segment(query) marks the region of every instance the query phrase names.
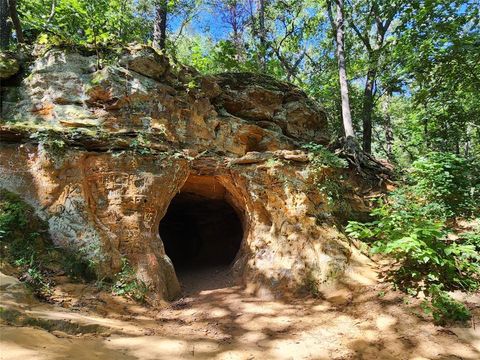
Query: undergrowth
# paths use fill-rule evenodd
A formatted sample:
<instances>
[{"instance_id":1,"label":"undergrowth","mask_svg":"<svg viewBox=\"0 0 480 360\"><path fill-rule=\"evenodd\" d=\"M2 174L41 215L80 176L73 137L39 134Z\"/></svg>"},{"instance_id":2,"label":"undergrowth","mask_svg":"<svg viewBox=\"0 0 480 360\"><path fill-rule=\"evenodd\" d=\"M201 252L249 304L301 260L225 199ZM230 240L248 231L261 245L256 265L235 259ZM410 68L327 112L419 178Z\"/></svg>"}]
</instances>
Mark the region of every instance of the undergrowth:
<instances>
[{"instance_id":1,"label":"undergrowth","mask_svg":"<svg viewBox=\"0 0 480 360\"><path fill-rule=\"evenodd\" d=\"M32 288L36 294L42 297L48 297L51 290L51 283L48 279L49 275L62 271L73 279L79 279L91 280L95 278L95 272L90 263L83 258L81 253L58 248L54 246L48 234L48 225L36 216L33 208L23 201L16 195L5 190L0 190L0 253L1 261L9 264L21 271L20 279Z\"/></svg>"},{"instance_id":2,"label":"undergrowth","mask_svg":"<svg viewBox=\"0 0 480 360\"><path fill-rule=\"evenodd\" d=\"M470 316L469 310L450 296L449 291L460 290L466 292L477 291L480 287L480 225L468 232L459 230L457 223L460 217L470 218L479 213L478 191L479 179L472 170L471 163L452 154L432 153L414 163L410 174L402 186L391 192L387 198L379 201L376 208L370 213L374 221L363 223L350 221L345 231L352 237L365 241L370 245L371 252L389 256L396 260L395 266L385 274L395 287L413 296L423 294L426 298L422 306L427 313L431 314L437 323L445 323L449 321L466 321Z\"/></svg>"},{"instance_id":3,"label":"undergrowth","mask_svg":"<svg viewBox=\"0 0 480 360\"><path fill-rule=\"evenodd\" d=\"M20 279L33 289L36 294L42 297L48 296L50 289L50 284L45 275L47 265L51 262L48 256L51 249L48 239L45 235L46 231L46 224L36 218L33 213L33 209L23 202L15 195L1 189L0 194L0 255L2 262L6 262L20 269L21 273Z\"/></svg>"},{"instance_id":4,"label":"undergrowth","mask_svg":"<svg viewBox=\"0 0 480 360\"><path fill-rule=\"evenodd\" d=\"M78 252L69 251L55 247L49 237L47 224L36 216L33 208L24 202L16 195L5 190L0 190L0 254L1 260L15 267L20 273L20 279L26 283L39 297L48 298L51 292L51 283L49 276L61 271L75 279L85 279L89 280L95 278L95 273L88 262L83 259Z\"/></svg>"},{"instance_id":5,"label":"undergrowth","mask_svg":"<svg viewBox=\"0 0 480 360\"><path fill-rule=\"evenodd\" d=\"M88 260L87 253L92 250L88 248L77 251L71 251L61 248L55 247L48 235L48 225L35 216L34 209L23 201L16 195L0 188L0 259L2 263L7 263L14 267L19 273L19 277L39 298L48 299L52 292L52 275L59 274L66 274L74 281L96 281L97 285L111 291L115 294L124 296L140 302L145 302L148 289L144 283L136 279L135 272L126 259L122 259L122 270L111 280L98 280L95 268L97 264L92 260Z\"/></svg>"}]
</instances>

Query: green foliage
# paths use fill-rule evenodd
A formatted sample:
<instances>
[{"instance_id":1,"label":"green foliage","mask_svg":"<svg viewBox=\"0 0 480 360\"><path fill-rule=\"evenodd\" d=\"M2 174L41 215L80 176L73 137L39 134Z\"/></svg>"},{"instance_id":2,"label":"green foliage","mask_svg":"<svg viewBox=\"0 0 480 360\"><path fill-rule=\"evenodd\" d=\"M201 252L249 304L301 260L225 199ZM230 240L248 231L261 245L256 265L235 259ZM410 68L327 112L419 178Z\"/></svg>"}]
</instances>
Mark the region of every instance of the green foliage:
<instances>
[{"instance_id":1,"label":"green foliage","mask_svg":"<svg viewBox=\"0 0 480 360\"><path fill-rule=\"evenodd\" d=\"M48 296L51 292L50 284L44 275L41 270L32 263L27 267L27 270L21 278L24 282L32 288L36 295L42 298Z\"/></svg>"},{"instance_id":2,"label":"green foliage","mask_svg":"<svg viewBox=\"0 0 480 360\"><path fill-rule=\"evenodd\" d=\"M30 217L33 213L33 209L20 200L18 196L4 190L0 190L0 244L1 242L0 254L2 258L10 262L18 261L23 264L34 263L36 255L43 245L41 237L36 228L46 229L43 223L34 224L30 222Z\"/></svg>"},{"instance_id":3,"label":"green foliage","mask_svg":"<svg viewBox=\"0 0 480 360\"><path fill-rule=\"evenodd\" d=\"M431 285L444 285L447 290L453 290L458 289L471 292L479 287L480 261L480 256L474 245L465 242L447 240L448 231L443 223L433 218L428 218L428 210L406 198L404 194L393 193L391 197L392 204L381 203L372 213L376 220L369 223L350 222L346 229L347 233L353 237L371 242L371 252L385 254L397 259L398 267L389 274L390 279L401 289L413 294L417 294L421 291L427 292Z\"/></svg>"},{"instance_id":4,"label":"green foliage","mask_svg":"<svg viewBox=\"0 0 480 360\"><path fill-rule=\"evenodd\" d=\"M53 9L51 1L42 0L38 1L19 1L19 11L26 36L32 41L36 40L41 43L59 42L80 45L92 45L97 46L115 43L124 43L145 38L148 33L151 23L148 19L140 16L133 16L135 11L141 11L139 5L133 2L122 0L64 0L56 1Z\"/></svg>"},{"instance_id":5,"label":"green foliage","mask_svg":"<svg viewBox=\"0 0 480 360\"><path fill-rule=\"evenodd\" d=\"M473 213L479 204L472 199L478 195L473 185L476 180L472 179L468 162L452 154L432 153L413 164L412 174L407 184L390 193L388 201L379 201L378 205L371 213L374 220L368 223L350 222L345 230L351 236L371 243L371 251L393 257L397 262L397 266L386 275L399 288L414 296L423 291L430 299L430 309L436 321L443 321L447 318L460 320L466 318L464 306L450 299L445 292L454 290L475 291L480 287L480 231L455 234L451 226L452 222L445 220Z\"/></svg>"},{"instance_id":6,"label":"green foliage","mask_svg":"<svg viewBox=\"0 0 480 360\"><path fill-rule=\"evenodd\" d=\"M18 196L4 190L0 190L0 253L1 259L24 270L21 279L25 281L34 291L39 296L46 296L50 291L48 282L43 275L43 268L42 264L44 260L43 255L46 251L45 240L38 231L45 231L45 224L37 221L32 221L33 209L22 201Z\"/></svg>"},{"instance_id":7,"label":"green foliage","mask_svg":"<svg viewBox=\"0 0 480 360\"><path fill-rule=\"evenodd\" d=\"M149 148L150 141L146 139L142 134L135 139L130 142L130 148L135 152L141 155L148 155L152 154L152 151L150 147Z\"/></svg>"},{"instance_id":8,"label":"green foliage","mask_svg":"<svg viewBox=\"0 0 480 360\"><path fill-rule=\"evenodd\" d=\"M20 278L32 288L39 297L46 297L50 292L50 283L47 278L46 274L53 273L60 268L68 275L75 279L81 279L92 280L96 278L95 269L95 264L87 260L84 252L80 251L75 252L55 248L47 234L47 224L39 220L34 213L34 209L23 201L16 195L5 190L0 190L0 255L1 259L20 269L23 273Z\"/></svg>"},{"instance_id":9,"label":"green foliage","mask_svg":"<svg viewBox=\"0 0 480 360\"><path fill-rule=\"evenodd\" d=\"M64 140L58 137L58 135L51 131L40 130L30 135L30 138L33 139L38 140L50 154L61 159L65 153L67 149L66 144Z\"/></svg>"},{"instance_id":10,"label":"green foliage","mask_svg":"<svg viewBox=\"0 0 480 360\"><path fill-rule=\"evenodd\" d=\"M454 321L465 322L471 318L471 313L465 305L455 300L443 290L442 285L432 285L429 290L431 298L431 302L425 301L422 302L422 307L427 314L432 314L433 317L436 323L443 325L450 321Z\"/></svg>"},{"instance_id":11,"label":"green foliage","mask_svg":"<svg viewBox=\"0 0 480 360\"><path fill-rule=\"evenodd\" d=\"M413 170L411 174L411 178L415 185L412 189L427 202L435 202L443 209L445 217L462 216L467 216L472 215L475 211L480 209L480 177L479 170L480 162L470 159L463 158L451 153L447 153L431 152L415 161L412 165Z\"/></svg>"},{"instance_id":12,"label":"green foliage","mask_svg":"<svg viewBox=\"0 0 480 360\"><path fill-rule=\"evenodd\" d=\"M310 159L312 166L318 169L331 168L339 168L337 169L345 168L349 165L346 160L339 157L320 144L312 143L308 143L302 147L310 153Z\"/></svg>"},{"instance_id":13,"label":"green foliage","mask_svg":"<svg viewBox=\"0 0 480 360\"><path fill-rule=\"evenodd\" d=\"M398 115L398 126L401 132L406 125L421 142L420 146L429 150L457 152L462 152L467 155L478 153L479 99L475 94L478 92L480 84L478 76L471 76L480 72L480 53L478 49L479 29L478 25L479 13L478 3L469 0L455 1L438 0L434 1L416 0L401 15L401 21L394 34L398 41L391 56L398 65L396 78L401 80L404 86L408 86L411 96L408 101L411 105L410 110ZM416 151L414 146L406 151Z\"/></svg>"},{"instance_id":14,"label":"green foliage","mask_svg":"<svg viewBox=\"0 0 480 360\"><path fill-rule=\"evenodd\" d=\"M117 295L125 296L139 302L145 302L148 289L145 283L137 279L135 273L133 269L125 258L122 258L122 267L121 271L117 274L114 280L112 287L112 292Z\"/></svg>"}]
</instances>

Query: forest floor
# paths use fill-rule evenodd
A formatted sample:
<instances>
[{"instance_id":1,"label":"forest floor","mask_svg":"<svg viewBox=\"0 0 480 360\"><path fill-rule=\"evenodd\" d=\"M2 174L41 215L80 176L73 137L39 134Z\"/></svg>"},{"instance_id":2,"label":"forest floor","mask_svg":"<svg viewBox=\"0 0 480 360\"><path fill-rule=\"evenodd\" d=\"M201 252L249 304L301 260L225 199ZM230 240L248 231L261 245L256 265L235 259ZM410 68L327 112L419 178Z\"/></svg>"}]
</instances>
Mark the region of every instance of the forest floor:
<instances>
[{"instance_id":1,"label":"forest floor","mask_svg":"<svg viewBox=\"0 0 480 360\"><path fill-rule=\"evenodd\" d=\"M285 301L259 298L232 284L227 271L221 268L200 270L181 276L184 287L189 290L183 298L160 309L147 308L125 299L99 290L92 285L69 283L66 278L58 278L50 303L41 302L31 297L14 278L2 274L1 291L0 359L67 359L71 360L90 359L250 359L418 359L480 359L480 294L475 294L465 298L474 315L471 323L446 327L436 326L423 314L418 301L407 301L403 294L391 290L389 285L378 280L379 265L371 263L368 270L351 269L344 284L326 291L324 297Z\"/></svg>"}]
</instances>

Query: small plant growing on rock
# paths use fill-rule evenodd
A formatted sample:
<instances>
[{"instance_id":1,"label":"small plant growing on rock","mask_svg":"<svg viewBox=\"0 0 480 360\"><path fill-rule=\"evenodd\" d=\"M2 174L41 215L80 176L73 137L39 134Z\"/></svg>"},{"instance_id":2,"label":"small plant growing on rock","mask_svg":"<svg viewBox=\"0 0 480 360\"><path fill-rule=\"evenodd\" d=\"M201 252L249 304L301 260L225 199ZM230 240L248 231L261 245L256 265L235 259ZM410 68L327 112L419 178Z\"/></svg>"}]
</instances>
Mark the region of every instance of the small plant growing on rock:
<instances>
[{"instance_id":1,"label":"small plant growing on rock","mask_svg":"<svg viewBox=\"0 0 480 360\"><path fill-rule=\"evenodd\" d=\"M122 258L122 268L115 278L114 282L112 286L112 292L117 295L125 296L139 302L145 302L148 289L147 285L142 281L137 279L135 273L133 269L128 262L127 258Z\"/></svg>"},{"instance_id":2,"label":"small plant growing on rock","mask_svg":"<svg viewBox=\"0 0 480 360\"><path fill-rule=\"evenodd\" d=\"M346 190L346 183L341 170L347 168L348 162L330 151L322 145L313 143L309 143L303 146L309 153L310 162L309 167L309 173L315 188L325 195L330 209L335 212L348 212L350 208L344 197Z\"/></svg>"},{"instance_id":3,"label":"small plant growing on rock","mask_svg":"<svg viewBox=\"0 0 480 360\"><path fill-rule=\"evenodd\" d=\"M346 168L348 165L347 161L341 158L320 144L312 143L307 143L302 147L309 152L311 165L315 168L320 169L332 168L333 169L338 168L336 169Z\"/></svg>"},{"instance_id":4,"label":"small plant growing on rock","mask_svg":"<svg viewBox=\"0 0 480 360\"><path fill-rule=\"evenodd\" d=\"M150 141L146 139L143 135L139 135L137 139L132 140L130 144L130 148L135 152L141 155L150 155L153 151L148 147L150 143Z\"/></svg>"}]
</instances>

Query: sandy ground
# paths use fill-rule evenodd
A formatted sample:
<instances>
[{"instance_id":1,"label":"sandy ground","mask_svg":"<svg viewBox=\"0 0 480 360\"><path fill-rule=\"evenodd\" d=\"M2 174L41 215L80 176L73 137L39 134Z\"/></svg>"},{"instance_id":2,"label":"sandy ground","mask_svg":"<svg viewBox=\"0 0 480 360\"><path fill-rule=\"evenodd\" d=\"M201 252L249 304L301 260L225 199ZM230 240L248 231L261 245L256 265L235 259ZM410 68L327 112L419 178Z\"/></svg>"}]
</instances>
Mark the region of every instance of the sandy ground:
<instances>
[{"instance_id":1,"label":"sandy ground","mask_svg":"<svg viewBox=\"0 0 480 360\"><path fill-rule=\"evenodd\" d=\"M7 286L3 280L1 302L3 315L18 310L19 318L12 320L4 315L0 329L0 359L68 359L72 360L89 359L293 359L480 359L480 346L479 295L474 295L468 300L475 313L474 320L470 325L447 327L434 326L422 313L417 303L407 303L403 295L389 290L389 286L375 279L375 268L370 273L351 270L350 280L340 287L330 289L324 299L309 298L286 301L262 299L251 295L234 284L224 268L204 269L182 275L182 279L186 292L185 297L161 309L147 309L124 299L96 290L92 286L58 281L54 296L54 304L41 303L24 294L18 284Z\"/></svg>"}]
</instances>

